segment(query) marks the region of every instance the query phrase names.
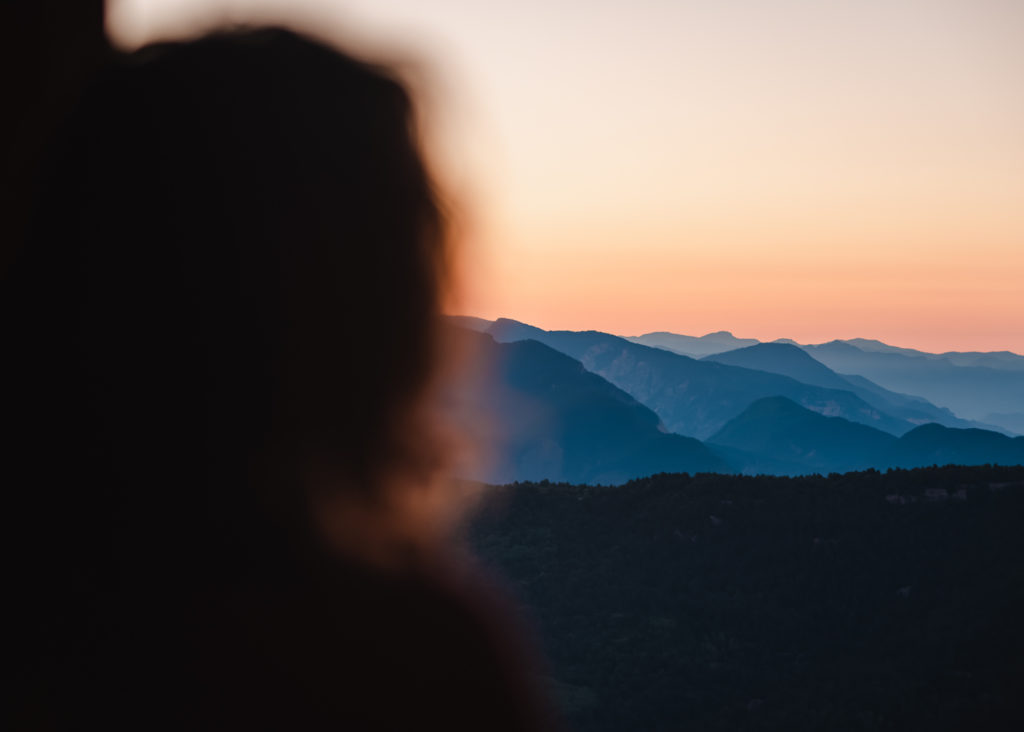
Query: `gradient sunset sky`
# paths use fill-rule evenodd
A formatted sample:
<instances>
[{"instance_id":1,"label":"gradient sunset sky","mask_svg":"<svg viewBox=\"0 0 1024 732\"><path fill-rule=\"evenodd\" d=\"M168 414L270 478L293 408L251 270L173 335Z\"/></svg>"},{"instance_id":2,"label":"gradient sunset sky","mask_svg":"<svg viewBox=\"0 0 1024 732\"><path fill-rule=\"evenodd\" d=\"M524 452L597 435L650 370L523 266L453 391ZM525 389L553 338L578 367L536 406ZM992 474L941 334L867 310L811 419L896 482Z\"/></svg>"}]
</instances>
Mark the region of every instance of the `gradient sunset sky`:
<instances>
[{"instance_id":1,"label":"gradient sunset sky","mask_svg":"<svg viewBox=\"0 0 1024 732\"><path fill-rule=\"evenodd\" d=\"M465 288L455 310L488 318L508 316L546 328L595 329L630 335L661 329L695 335L725 328L745 337L813 342L861 336L928 350L1011 350L1024 354L1024 3L1019 0L863 0L837 3L808 0L520 0L515 3L456 0L118 0L111 17L112 32L127 45L179 32L226 12L239 19L303 12L304 24L362 54L400 64L415 81L425 108L425 126L442 179L455 203Z\"/></svg>"}]
</instances>

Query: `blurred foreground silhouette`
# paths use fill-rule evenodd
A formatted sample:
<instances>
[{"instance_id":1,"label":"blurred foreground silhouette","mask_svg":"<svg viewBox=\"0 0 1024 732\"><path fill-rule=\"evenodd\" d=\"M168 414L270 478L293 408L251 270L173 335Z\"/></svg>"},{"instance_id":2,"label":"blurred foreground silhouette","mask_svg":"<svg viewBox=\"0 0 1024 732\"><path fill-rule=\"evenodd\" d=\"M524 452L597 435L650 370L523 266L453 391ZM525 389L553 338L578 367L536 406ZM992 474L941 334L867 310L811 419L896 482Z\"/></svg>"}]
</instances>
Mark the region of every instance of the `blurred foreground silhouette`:
<instances>
[{"instance_id":1,"label":"blurred foreground silhouette","mask_svg":"<svg viewBox=\"0 0 1024 732\"><path fill-rule=\"evenodd\" d=\"M3 287L8 347L5 420L13 432L5 465L11 539L19 564L11 576L20 679L19 724L29 728L466 729L544 729L550 721L529 679L531 657L489 584L448 558L448 532L458 508L445 482L448 448L433 420L440 349L439 303L446 281L444 222L420 155L409 96L393 76L284 30L253 30L152 47L112 61L94 78L39 163L40 181L25 238Z\"/></svg>"}]
</instances>

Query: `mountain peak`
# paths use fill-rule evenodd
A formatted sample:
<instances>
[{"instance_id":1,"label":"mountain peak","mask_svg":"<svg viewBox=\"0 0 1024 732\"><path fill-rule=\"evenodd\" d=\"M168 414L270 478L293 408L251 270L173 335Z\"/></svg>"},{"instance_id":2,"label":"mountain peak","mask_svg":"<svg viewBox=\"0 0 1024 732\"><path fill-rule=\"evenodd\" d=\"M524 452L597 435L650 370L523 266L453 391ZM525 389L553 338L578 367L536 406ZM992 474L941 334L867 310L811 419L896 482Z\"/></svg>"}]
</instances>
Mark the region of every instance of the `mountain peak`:
<instances>
[{"instance_id":1,"label":"mountain peak","mask_svg":"<svg viewBox=\"0 0 1024 732\"><path fill-rule=\"evenodd\" d=\"M869 466L876 455L896 441L895 437L880 430L839 417L829 417L806 408L786 397L772 396L756 400L708 440L710 444L741 450L760 457L763 461L778 461L790 465L789 472L844 472Z\"/></svg>"},{"instance_id":2,"label":"mountain peak","mask_svg":"<svg viewBox=\"0 0 1024 732\"><path fill-rule=\"evenodd\" d=\"M509 318L498 318L486 330L497 342L510 342L531 339L546 333L544 330Z\"/></svg>"},{"instance_id":3,"label":"mountain peak","mask_svg":"<svg viewBox=\"0 0 1024 732\"><path fill-rule=\"evenodd\" d=\"M777 341L768 343L760 343L705 357L703 360L712 361L785 375L803 382L828 388L849 389L851 385L797 345Z\"/></svg>"},{"instance_id":4,"label":"mountain peak","mask_svg":"<svg viewBox=\"0 0 1024 732\"><path fill-rule=\"evenodd\" d=\"M477 316L460 315L445 315L444 319L447 323L470 330L481 332L485 332L494 322Z\"/></svg>"}]
</instances>

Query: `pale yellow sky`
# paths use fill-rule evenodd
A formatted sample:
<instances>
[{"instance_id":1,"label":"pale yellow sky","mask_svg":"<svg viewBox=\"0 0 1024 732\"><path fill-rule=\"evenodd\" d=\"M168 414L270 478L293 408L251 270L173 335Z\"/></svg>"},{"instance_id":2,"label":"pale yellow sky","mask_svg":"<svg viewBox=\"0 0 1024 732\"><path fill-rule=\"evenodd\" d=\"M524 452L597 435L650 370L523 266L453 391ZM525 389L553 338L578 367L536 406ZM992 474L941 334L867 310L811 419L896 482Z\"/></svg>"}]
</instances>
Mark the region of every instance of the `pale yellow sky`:
<instances>
[{"instance_id":1,"label":"pale yellow sky","mask_svg":"<svg viewBox=\"0 0 1024 732\"><path fill-rule=\"evenodd\" d=\"M805 342L860 336L931 350L1024 350L1024 4L1017 0L867 0L825 3L813 0L577 0L498 3L464 0L119 0L111 26L127 44L176 32L204 14L230 13L236 18L306 13L300 23L363 53L402 63L419 82L442 176L461 210L466 276L460 311L488 317L510 316L548 328L591 328L629 334L661 329L697 335L720 328L763 339L789 337Z\"/></svg>"}]
</instances>

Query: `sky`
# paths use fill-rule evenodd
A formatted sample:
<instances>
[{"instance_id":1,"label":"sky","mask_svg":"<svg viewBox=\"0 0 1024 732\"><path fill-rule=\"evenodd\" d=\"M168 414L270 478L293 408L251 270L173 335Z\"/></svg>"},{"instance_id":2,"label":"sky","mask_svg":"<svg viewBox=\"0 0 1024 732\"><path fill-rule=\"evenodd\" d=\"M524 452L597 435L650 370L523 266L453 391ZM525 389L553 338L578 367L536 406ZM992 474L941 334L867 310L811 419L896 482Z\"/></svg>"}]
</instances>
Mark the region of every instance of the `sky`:
<instances>
[{"instance_id":1,"label":"sky","mask_svg":"<svg viewBox=\"0 0 1024 732\"><path fill-rule=\"evenodd\" d=\"M395 64L407 75L419 98L434 165L454 211L462 287L450 309L487 318L510 317L549 329L594 329L627 335L663 330L695 335L721 330L764 340L785 337L808 343L860 336L927 350L1024 350L1024 3L1019 0L560 0L430 0L117 0L108 19L112 35L125 45L188 32L223 19L271 19L283 16L366 57Z\"/></svg>"}]
</instances>

